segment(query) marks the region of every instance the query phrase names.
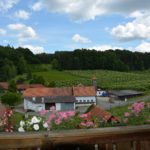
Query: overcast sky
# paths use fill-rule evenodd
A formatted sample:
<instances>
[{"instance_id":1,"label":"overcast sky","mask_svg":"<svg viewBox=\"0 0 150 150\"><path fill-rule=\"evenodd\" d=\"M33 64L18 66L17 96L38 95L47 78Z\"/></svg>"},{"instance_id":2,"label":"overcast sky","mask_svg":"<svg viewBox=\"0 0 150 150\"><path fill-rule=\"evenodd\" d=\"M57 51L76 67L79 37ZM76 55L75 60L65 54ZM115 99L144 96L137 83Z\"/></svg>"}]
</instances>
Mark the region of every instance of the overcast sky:
<instances>
[{"instance_id":1,"label":"overcast sky","mask_svg":"<svg viewBox=\"0 0 150 150\"><path fill-rule=\"evenodd\" d=\"M52 53L59 50L73 50L77 48L85 48L101 50L112 49L128 49L134 51L146 52L150 52L150 0L0 0L0 45L8 45L16 47L20 46L29 48L35 53L39 53L43 52Z\"/></svg>"}]
</instances>

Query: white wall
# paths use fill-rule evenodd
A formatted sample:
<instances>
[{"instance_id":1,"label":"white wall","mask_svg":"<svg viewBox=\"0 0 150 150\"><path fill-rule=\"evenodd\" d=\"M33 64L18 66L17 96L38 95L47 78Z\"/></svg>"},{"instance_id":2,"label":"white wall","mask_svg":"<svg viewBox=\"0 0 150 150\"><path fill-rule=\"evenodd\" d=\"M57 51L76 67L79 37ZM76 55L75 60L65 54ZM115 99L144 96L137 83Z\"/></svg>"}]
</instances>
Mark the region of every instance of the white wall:
<instances>
[{"instance_id":1,"label":"white wall","mask_svg":"<svg viewBox=\"0 0 150 150\"><path fill-rule=\"evenodd\" d=\"M56 110L59 111L61 110L61 103L56 103L55 106L56 106Z\"/></svg>"},{"instance_id":2,"label":"white wall","mask_svg":"<svg viewBox=\"0 0 150 150\"><path fill-rule=\"evenodd\" d=\"M24 109L27 110L32 110L37 112L41 110L45 110L45 104L39 103L41 104L36 104L34 103L30 100L24 99Z\"/></svg>"},{"instance_id":3,"label":"white wall","mask_svg":"<svg viewBox=\"0 0 150 150\"><path fill-rule=\"evenodd\" d=\"M76 106L87 106L92 104L96 104L96 97L94 96L90 96L86 97L76 97L75 96L76 100ZM77 104L78 103L80 103L81 102L84 104Z\"/></svg>"}]
</instances>

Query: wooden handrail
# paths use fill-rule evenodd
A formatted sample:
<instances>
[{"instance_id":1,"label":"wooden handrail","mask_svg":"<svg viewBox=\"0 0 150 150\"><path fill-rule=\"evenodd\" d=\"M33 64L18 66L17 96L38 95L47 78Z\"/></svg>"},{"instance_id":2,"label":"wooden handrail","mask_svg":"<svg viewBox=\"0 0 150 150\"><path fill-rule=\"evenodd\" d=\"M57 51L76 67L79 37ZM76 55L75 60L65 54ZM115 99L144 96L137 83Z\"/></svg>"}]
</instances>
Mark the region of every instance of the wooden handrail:
<instances>
[{"instance_id":1,"label":"wooden handrail","mask_svg":"<svg viewBox=\"0 0 150 150\"><path fill-rule=\"evenodd\" d=\"M72 144L70 143L79 144L84 144L88 143L89 144L110 143L130 141L150 140L150 125L142 125L140 126L133 126L113 127L102 128L86 129L82 129L66 130L48 131L50 132L45 131L41 132L32 132L20 133L16 132L12 133L0 133L0 149L14 148L41 147L53 145L66 144Z\"/></svg>"}]
</instances>

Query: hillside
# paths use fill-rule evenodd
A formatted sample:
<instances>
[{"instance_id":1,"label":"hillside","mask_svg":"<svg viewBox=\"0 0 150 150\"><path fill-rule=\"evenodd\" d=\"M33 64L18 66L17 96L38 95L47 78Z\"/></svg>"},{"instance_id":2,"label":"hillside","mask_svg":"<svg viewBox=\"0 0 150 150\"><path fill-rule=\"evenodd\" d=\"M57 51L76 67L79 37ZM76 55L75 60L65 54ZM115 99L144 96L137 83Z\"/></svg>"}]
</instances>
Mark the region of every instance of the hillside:
<instances>
[{"instance_id":1,"label":"hillside","mask_svg":"<svg viewBox=\"0 0 150 150\"><path fill-rule=\"evenodd\" d=\"M149 64L150 57L150 53L145 53L133 52L125 50L110 50L102 52L103 51L90 50L84 49L80 49L72 51L60 51L53 54L47 54L45 53L36 55L32 53L29 49L20 48L15 48L8 46L0 46L0 81L9 81L15 78L18 82L37 83L41 83L50 86L69 86L81 84L86 85L91 85L91 79L94 74L97 79L98 86L104 89L134 89L139 90L146 91L150 89L150 71L147 69L150 69L150 62ZM63 71L57 71L61 69Z\"/></svg>"},{"instance_id":2,"label":"hillside","mask_svg":"<svg viewBox=\"0 0 150 150\"><path fill-rule=\"evenodd\" d=\"M58 86L71 86L80 84L87 85L91 85L92 83L91 79L93 75L95 75L97 79L97 82L98 86L104 89L133 89L137 90L148 91L150 88L150 71L129 72L107 71L109 70L94 70L76 71L78 70L70 71L56 71L50 70L52 71L40 72L35 72L34 74L42 76L45 79L46 83L52 82L54 81L57 87Z\"/></svg>"}]
</instances>

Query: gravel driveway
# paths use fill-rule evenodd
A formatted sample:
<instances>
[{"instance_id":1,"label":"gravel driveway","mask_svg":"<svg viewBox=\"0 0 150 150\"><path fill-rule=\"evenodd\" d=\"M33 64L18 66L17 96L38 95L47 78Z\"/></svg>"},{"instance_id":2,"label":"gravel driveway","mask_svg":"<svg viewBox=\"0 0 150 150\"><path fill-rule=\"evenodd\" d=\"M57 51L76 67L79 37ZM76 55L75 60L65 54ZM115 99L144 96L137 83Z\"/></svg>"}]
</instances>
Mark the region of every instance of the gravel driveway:
<instances>
[{"instance_id":1,"label":"gravel driveway","mask_svg":"<svg viewBox=\"0 0 150 150\"><path fill-rule=\"evenodd\" d=\"M126 105L131 104L137 101L148 101L149 100L150 102L150 95L145 95L147 96L137 97L133 98L126 101L126 102L122 100L114 100L113 103L111 103L108 101L97 100L97 105L98 105L107 110L108 109L110 109L114 107L122 106Z\"/></svg>"}]
</instances>

